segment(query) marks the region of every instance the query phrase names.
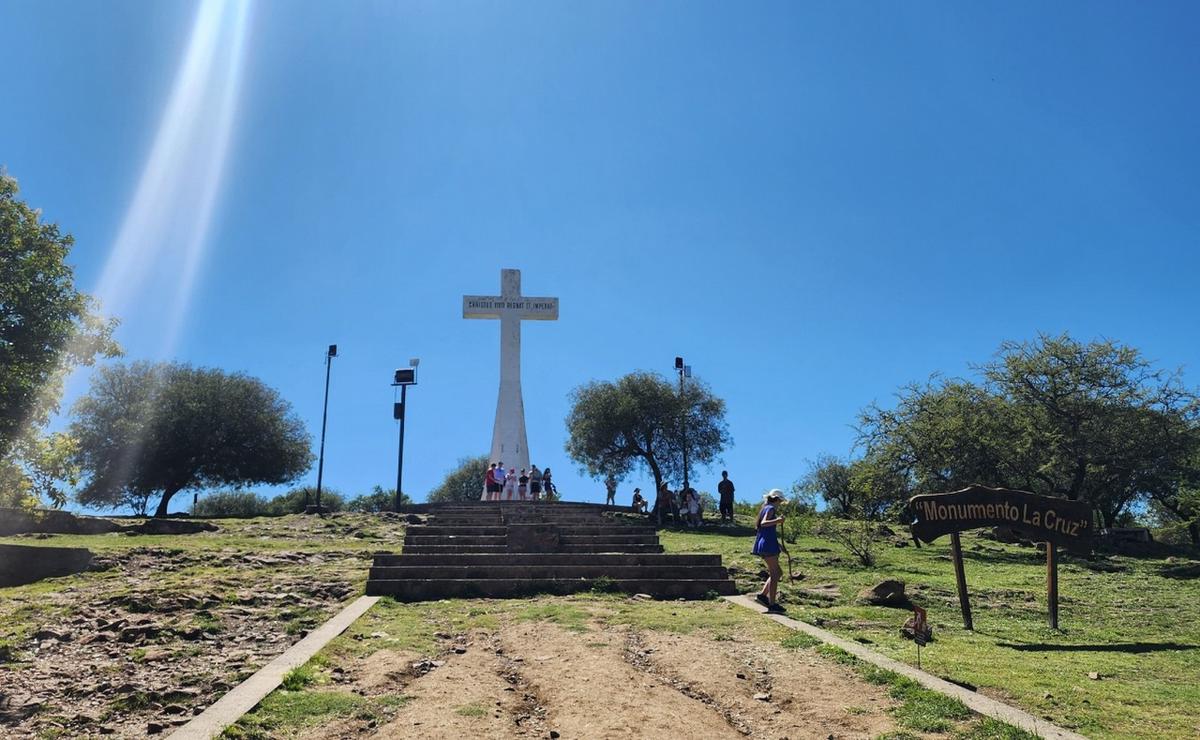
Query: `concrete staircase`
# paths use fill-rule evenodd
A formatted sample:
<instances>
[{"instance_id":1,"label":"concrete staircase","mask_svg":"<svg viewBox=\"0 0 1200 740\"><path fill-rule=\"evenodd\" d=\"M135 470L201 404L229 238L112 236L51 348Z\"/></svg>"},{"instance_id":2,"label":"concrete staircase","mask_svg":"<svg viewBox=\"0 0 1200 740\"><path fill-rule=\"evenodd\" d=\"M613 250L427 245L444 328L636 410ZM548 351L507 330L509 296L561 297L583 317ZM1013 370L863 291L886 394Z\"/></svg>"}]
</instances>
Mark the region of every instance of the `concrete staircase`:
<instances>
[{"instance_id":1,"label":"concrete staircase","mask_svg":"<svg viewBox=\"0 0 1200 740\"><path fill-rule=\"evenodd\" d=\"M612 589L664 598L701 598L714 592L723 595L737 593L719 555L665 555L654 527L614 515L609 507L592 504L553 502L483 502L471 503L413 505L403 510L422 523L410 523L401 554L376 554L369 576L366 594L391 596L402 601L468 597L510 598L536 593L564 594L592 589L598 579Z\"/></svg>"}]
</instances>

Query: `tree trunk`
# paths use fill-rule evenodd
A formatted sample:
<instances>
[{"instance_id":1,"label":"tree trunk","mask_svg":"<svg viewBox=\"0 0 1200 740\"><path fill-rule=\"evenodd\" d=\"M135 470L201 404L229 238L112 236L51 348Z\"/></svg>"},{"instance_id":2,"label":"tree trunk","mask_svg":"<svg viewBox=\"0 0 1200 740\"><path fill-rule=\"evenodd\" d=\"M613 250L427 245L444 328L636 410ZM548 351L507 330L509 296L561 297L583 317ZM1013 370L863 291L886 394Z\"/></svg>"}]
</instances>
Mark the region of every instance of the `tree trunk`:
<instances>
[{"instance_id":1,"label":"tree trunk","mask_svg":"<svg viewBox=\"0 0 1200 740\"><path fill-rule=\"evenodd\" d=\"M1200 523L1194 521L1188 525L1188 530L1193 547L1200 548Z\"/></svg>"},{"instance_id":2,"label":"tree trunk","mask_svg":"<svg viewBox=\"0 0 1200 740\"><path fill-rule=\"evenodd\" d=\"M181 489L177 488L165 490L155 512L154 517L164 517L168 516L168 506L170 499Z\"/></svg>"},{"instance_id":3,"label":"tree trunk","mask_svg":"<svg viewBox=\"0 0 1200 740\"><path fill-rule=\"evenodd\" d=\"M646 455L645 457L647 464L651 471L655 482L654 494L656 497L659 490L660 490L663 482L661 471L656 461L652 455Z\"/></svg>"}]
</instances>

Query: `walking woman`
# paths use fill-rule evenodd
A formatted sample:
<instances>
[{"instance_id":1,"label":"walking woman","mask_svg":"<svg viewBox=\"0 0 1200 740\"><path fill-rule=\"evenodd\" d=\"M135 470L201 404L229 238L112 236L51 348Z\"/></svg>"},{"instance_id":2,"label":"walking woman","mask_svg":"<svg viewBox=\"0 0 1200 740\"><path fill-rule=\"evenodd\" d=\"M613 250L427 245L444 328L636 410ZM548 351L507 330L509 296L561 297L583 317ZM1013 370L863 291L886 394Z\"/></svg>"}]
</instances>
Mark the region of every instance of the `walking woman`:
<instances>
[{"instance_id":1,"label":"walking woman","mask_svg":"<svg viewBox=\"0 0 1200 740\"><path fill-rule=\"evenodd\" d=\"M782 491L778 489L771 489L764 497L764 502L756 520L756 536L753 547L752 553L763 558L768 570L768 578L759 594L754 597L760 603L767 607L767 611L773 613L783 613L787 611L777 602L778 588L783 573L778 560L781 549L778 538L777 526L783 522L784 518L779 508L786 500Z\"/></svg>"}]
</instances>

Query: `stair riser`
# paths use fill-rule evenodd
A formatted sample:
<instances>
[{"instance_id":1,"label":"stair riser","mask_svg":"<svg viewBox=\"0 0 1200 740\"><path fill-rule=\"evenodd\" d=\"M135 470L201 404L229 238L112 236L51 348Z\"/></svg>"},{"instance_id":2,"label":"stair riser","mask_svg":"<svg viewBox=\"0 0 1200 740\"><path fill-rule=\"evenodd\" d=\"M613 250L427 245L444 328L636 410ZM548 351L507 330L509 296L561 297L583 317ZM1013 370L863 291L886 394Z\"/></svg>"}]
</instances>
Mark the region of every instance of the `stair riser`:
<instances>
[{"instance_id":1,"label":"stair riser","mask_svg":"<svg viewBox=\"0 0 1200 740\"><path fill-rule=\"evenodd\" d=\"M414 534L410 532L406 536L404 541L406 545L428 545L468 543L483 545L507 545L507 535L440 535ZM565 544L578 544L582 545L595 544L613 545L632 544L658 544L658 535L562 535L559 540Z\"/></svg>"},{"instance_id":2,"label":"stair riser","mask_svg":"<svg viewBox=\"0 0 1200 740\"><path fill-rule=\"evenodd\" d=\"M720 555L702 554L576 554L552 553L513 554L507 552L498 554L377 554L374 558L375 567L418 565L489 565L493 564L551 566L567 565L656 566L676 565L681 566L721 566Z\"/></svg>"},{"instance_id":3,"label":"stair riser","mask_svg":"<svg viewBox=\"0 0 1200 740\"><path fill-rule=\"evenodd\" d=\"M590 590L593 583L587 579L569 580L508 579L485 581L455 580L423 581L372 581L368 583L367 595L390 596L400 601L417 601L450 598L512 598L540 593L567 594ZM673 580L615 580L610 582L614 590L630 593L644 593L661 598L704 598L713 593L729 595L737 592L733 582L726 580L687 581Z\"/></svg>"},{"instance_id":4,"label":"stair riser","mask_svg":"<svg viewBox=\"0 0 1200 740\"><path fill-rule=\"evenodd\" d=\"M387 566L370 568L370 580L411 580L434 579L470 580L521 579L569 579L606 577L618 579L722 580L728 577L726 570L719 566L599 566L586 565L566 566L517 566L496 564L491 566Z\"/></svg>"},{"instance_id":5,"label":"stair riser","mask_svg":"<svg viewBox=\"0 0 1200 740\"><path fill-rule=\"evenodd\" d=\"M466 544L487 546L492 545L505 546L508 538L504 535L496 536L440 536L407 534L404 543L406 547L414 545L445 545Z\"/></svg>"},{"instance_id":6,"label":"stair riser","mask_svg":"<svg viewBox=\"0 0 1200 740\"><path fill-rule=\"evenodd\" d=\"M661 544L601 545L585 545L573 544L560 546L557 552L572 553L653 553L664 552ZM508 553L507 547L502 545L406 545L402 551L406 554L462 553Z\"/></svg>"},{"instance_id":7,"label":"stair riser","mask_svg":"<svg viewBox=\"0 0 1200 740\"><path fill-rule=\"evenodd\" d=\"M506 535L507 527L499 525L491 526L465 527L432 525L412 525L407 528L406 536L491 536ZM657 536L657 530L647 527L585 526L559 526L560 534L572 536L610 535L617 536Z\"/></svg>"}]
</instances>

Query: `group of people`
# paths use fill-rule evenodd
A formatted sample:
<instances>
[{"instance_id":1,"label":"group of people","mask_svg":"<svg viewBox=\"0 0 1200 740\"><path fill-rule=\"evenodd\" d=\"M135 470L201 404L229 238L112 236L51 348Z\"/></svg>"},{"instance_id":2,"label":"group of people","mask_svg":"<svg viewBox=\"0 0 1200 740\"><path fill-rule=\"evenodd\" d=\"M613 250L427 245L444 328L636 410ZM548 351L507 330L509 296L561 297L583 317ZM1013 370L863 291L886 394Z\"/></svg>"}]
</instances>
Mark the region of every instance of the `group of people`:
<instances>
[{"instance_id":1,"label":"group of people","mask_svg":"<svg viewBox=\"0 0 1200 740\"><path fill-rule=\"evenodd\" d=\"M677 491L672 491L665 482L659 488L652 509L649 502L642 494L640 488L635 488L633 493L632 508L633 513L649 514L661 527L667 520L693 527L699 527L703 521L703 502L697 491L689 486ZM720 518L722 522L733 523L735 487L726 470L722 472L722 479L718 484ZM614 504L616 485L616 480L610 476L605 482L608 490L607 501L609 505Z\"/></svg>"},{"instance_id":2,"label":"group of people","mask_svg":"<svg viewBox=\"0 0 1200 740\"><path fill-rule=\"evenodd\" d=\"M502 460L491 464L485 476L484 492L486 501L515 500L540 500L544 492L548 499L552 497L555 491L552 479L551 469L540 470L534 464L527 470L523 468L518 471L505 468Z\"/></svg>"}]
</instances>

